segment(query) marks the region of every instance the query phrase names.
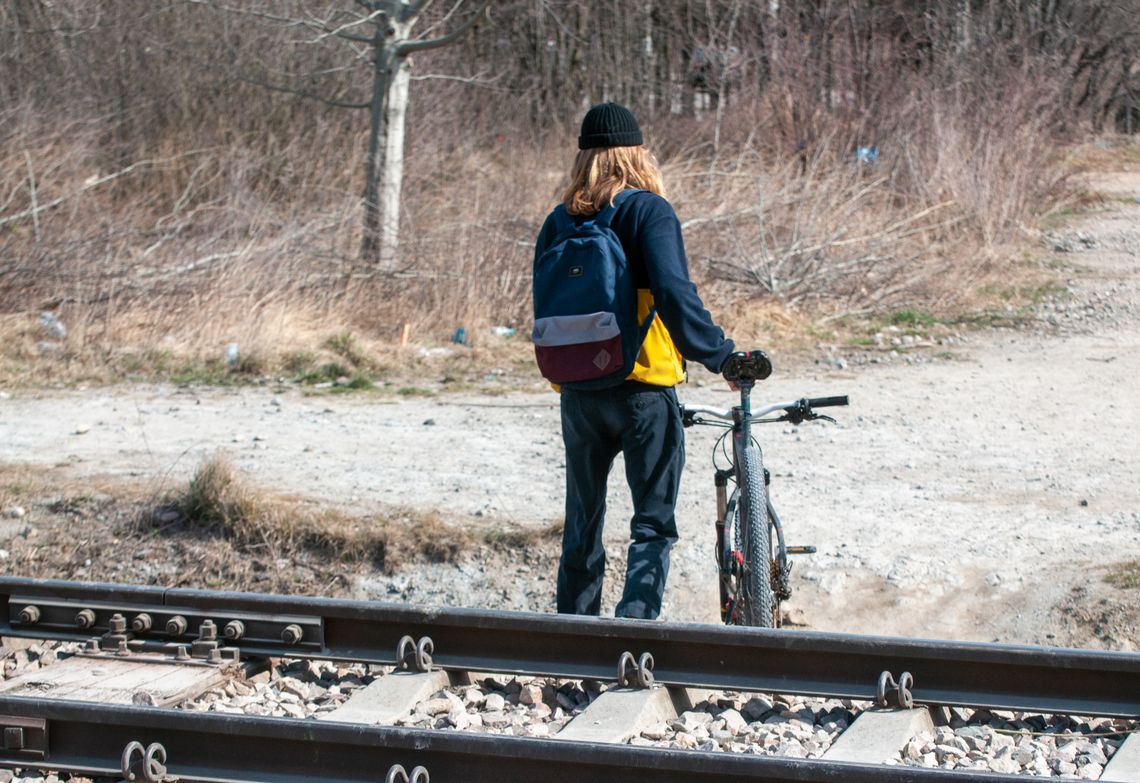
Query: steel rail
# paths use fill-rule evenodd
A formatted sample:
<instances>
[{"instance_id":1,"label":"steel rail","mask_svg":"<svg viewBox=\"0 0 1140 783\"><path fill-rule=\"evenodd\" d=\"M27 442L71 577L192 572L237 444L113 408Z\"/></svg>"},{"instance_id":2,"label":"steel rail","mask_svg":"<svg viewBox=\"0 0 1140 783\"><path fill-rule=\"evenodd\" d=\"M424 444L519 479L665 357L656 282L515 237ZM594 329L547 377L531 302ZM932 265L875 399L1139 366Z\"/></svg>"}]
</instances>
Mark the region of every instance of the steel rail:
<instances>
[{"instance_id":1,"label":"steel rail","mask_svg":"<svg viewBox=\"0 0 1140 783\"><path fill-rule=\"evenodd\" d=\"M407 772L423 766L432 783L496 783L540 780L544 783L625 783L643 780L658 783L733 783L738 781L860 783L1006 783L1009 775L780 758L749 754L714 753L483 734L329 723L321 721L258 717L0 696L0 722L6 741L0 752L0 766L123 777L122 760L133 742L137 762L145 750L161 744L162 775L149 775L138 769L135 778L157 783L169 775L184 781L256 781L260 783L306 783L313 781L372 783L386 779L408 781ZM397 764L406 772L404 778L391 773Z\"/></svg>"},{"instance_id":2,"label":"steel rail","mask_svg":"<svg viewBox=\"0 0 1140 783\"><path fill-rule=\"evenodd\" d=\"M877 697L880 675L911 673L915 702L931 705L950 705L1093 716L1140 718L1140 654L1069 649L608 619L549 614L418 607L348 600L0 578L0 636L83 640L105 632L114 612L131 619L146 614L152 630L137 632L133 643L189 643L194 634L176 638L165 631L168 620L178 616L193 630L208 618L220 629L237 619L245 632L235 643L244 655L322 658L396 665L401 638L431 638L433 665L442 669L614 680L624 653L653 655L655 681L670 685L872 700ZM87 608L90 628L76 628L77 615ZM282 633L291 626L297 642L282 642Z\"/></svg>"}]
</instances>

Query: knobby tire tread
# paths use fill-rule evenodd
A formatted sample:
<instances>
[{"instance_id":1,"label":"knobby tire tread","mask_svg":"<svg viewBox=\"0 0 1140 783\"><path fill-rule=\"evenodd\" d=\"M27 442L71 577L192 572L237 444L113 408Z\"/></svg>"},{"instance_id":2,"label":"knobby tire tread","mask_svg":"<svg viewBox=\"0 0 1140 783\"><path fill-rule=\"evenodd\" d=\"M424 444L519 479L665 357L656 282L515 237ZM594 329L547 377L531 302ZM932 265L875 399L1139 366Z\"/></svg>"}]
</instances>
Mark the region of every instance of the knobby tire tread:
<instances>
[{"instance_id":1,"label":"knobby tire tread","mask_svg":"<svg viewBox=\"0 0 1140 783\"><path fill-rule=\"evenodd\" d=\"M767 493L764 481L761 455L756 445L749 445L740 455L739 476L738 530L742 540L746 569L741 585L742 617L743 624L755 627L774 628L773 597L771 582L771 548Z\"/></svg>"}]
</instances>

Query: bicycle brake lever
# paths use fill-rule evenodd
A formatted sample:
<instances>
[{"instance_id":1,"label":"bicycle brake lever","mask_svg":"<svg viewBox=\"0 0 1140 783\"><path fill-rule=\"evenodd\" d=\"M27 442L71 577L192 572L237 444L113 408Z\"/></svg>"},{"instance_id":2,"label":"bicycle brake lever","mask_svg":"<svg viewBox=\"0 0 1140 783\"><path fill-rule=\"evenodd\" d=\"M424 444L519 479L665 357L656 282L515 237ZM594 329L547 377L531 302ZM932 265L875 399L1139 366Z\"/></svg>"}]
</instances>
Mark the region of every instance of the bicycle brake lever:
<instances>
[{"instance_id":1,"label":"bicycle brake lever","mask_svg":"<svg viewBox=\"0 0 1140 783\"><path fill-rule=\"evenodd\" d=\"M811 419L816 420L821 419L833 423L837 423L837 420L827 415L813 413L810 417Z\"/></svg>"}]
</instances>

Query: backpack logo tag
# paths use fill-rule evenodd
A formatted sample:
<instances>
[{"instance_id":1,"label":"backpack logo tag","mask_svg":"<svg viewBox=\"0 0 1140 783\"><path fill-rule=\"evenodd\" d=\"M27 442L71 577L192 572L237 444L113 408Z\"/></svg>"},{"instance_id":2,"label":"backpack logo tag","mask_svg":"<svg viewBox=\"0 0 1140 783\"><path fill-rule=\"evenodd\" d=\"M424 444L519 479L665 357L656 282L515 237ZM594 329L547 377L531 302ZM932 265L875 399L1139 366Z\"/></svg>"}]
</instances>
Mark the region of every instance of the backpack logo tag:
<instances>
[{"instance_id":1,"label":"backpack logo tag","mask_svg":"<svg viewBox=\"0 0 1140 783\"><path fill-rule=\"evenodd\" d=\"M568 276L572 278L576 278L582 276L584 272L584 267L580 265L576 265L570 267L568 271Z\"/></svg>"},{"instance_id":2,"label":"backpack logo tag","mask_svg":"<svg viewBox=\"0 0 1140 783\"><path fill-rule=\"evenodd\" d=\"M605 369L609 364L611 359L611 354L603 348L594 358L593 363L601 370Z\"/></svg>"}]
</instances>

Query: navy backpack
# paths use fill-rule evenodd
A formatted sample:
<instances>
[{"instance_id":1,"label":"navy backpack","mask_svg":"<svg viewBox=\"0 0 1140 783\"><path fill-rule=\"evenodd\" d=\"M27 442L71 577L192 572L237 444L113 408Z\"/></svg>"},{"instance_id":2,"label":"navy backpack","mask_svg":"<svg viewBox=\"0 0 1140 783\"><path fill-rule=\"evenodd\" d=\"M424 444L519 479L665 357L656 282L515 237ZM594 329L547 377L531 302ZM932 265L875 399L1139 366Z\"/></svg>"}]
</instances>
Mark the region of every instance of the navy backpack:
<instances>
[{"instance_id":1,"label":"navy backpack","mask_svg":"<svg viewBox=\"0 0 1140 783\"><path fill-rule=\"evenodd\" d=\"M534 327L532 335L538 367L547 380L569 388L587 390L607 388L622 383L632 371L656 311L652 309L642 323L637 322L637 291L625 252L610 223L620 204L638 190L627 190L615 197L614 202L586 221L577 224L561 204L554 210L555 239L535 261L533 271Z\"/></svg>"}]
</instances>

